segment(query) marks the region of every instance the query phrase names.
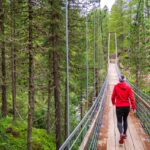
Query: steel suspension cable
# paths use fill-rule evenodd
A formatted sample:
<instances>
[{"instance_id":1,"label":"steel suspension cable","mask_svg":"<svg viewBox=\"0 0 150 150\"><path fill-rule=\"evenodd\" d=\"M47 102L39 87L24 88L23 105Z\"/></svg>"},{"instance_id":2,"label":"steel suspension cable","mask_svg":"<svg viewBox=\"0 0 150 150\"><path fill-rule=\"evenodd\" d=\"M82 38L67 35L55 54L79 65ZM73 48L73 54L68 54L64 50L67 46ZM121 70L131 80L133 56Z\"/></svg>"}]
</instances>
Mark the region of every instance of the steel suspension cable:
<instances>
[{"instance_id":1,"label":"steel suspension cable","mask_svg":"<svg viewBox=\"0 0 150 150\"><path fill-rule=\"evenodd\" d=\"M110 49L110 34L109 32L108 39L108 64L107 69L109 66L109 61L110 63L109 57L110 53L109 55L110 51L109 53Z\"/></svg>"},{"instance_id":2,"label":"steel suspension cable","mask_svg":"<svg viewBox=\"0 0 150 150\"><path fill-rule=\"evenodd\" d=\"M101 64L100 66L101 62L101 48L99 47L97 48L98 54L97 53L99 61L100 62L97 62L98 65L99 66L95 67L99 69L99 73L98 76L99 74L98 81L99 84L98 89L100 86L100 76ZM98 20L98 29L97 29L99 33L98 34L98 43L100 43L100 33L99 35L100 31L100 18L99 16L97 22Z\"/></svg>"},{"instance_id":3,"label":"steel suspension cable","mask_svg":"<svg viewBox=\"0 0 150 150\"><path fill-rule=\"evenodd\" d=\"M88 94L89 96L88 91L88 74L89 70L88 61L88 13L86 13L86 79L87 77L86 82L86 92L87 106L88 104ZM87 108L88 110L88 105Z\"/></svg>"},{"instance_id":4,"label":"steel suspension cable","mask_svg":"<svg viewBox=\"0 0 150 150\"><path fill-rule=\"evenodd\" d=\"M142 7L144 7L143 11L144 23L144 51L146 51L146 35L147 37L146 28L146 18L144 13L145 11L146 4L145 0L144 1L144 6ZM147 54L145 52L145 58Z\"/></svg>"},{"instance_id":5,"label":"steel suspension cable","mask_svg":"<svg viewBox=\"0 0 150 150\"><path fill-rule=\"evenodd\" d=\"M70 114L69 107L70 109L69 104L69 59L68 55L69 51L68 38L68 0L66 0L66 85L67 83L66 87L67 85L66 90L67 88L66 93L67 91L66 95L67 94L66 98L67 96L66 102L67 100L67 137L69 137L70 133L70 117L69 119ZM69 143L68 145L68 150L69 148Z\"/></svg>"},{"instance_id":6,"label":"steel suspension cable","mask_svg":"<svg viewBox=\"0 0 150 150\"><path fill-rule=\"evenodd\" d=\"M99 65L101 71L102 68L102 64L103 65L102 61L101 57L102 58L101 56L103 51L103 34L102 30L103 32L102 27L102 14L100 9L99 25L100 31L99 35L100 33L99 37L100 35L100 61L99 59L100 63L100 67ZM100 3L99 2L99 7L101 7ZM100 79L100 83L101 85L101 81ZM105 55L104 52L103 55Z\"/></svg>"},{"instance_id":7,"label":"steel suspension cable","mask_svg":"<svg viewBox=\"0 0 150 150\"><path fill-rule=\"evenodd\" d=\"M99 65L95 68L99 68L99 75L98 80L99 78L98 82L99 84L98 88L100 88L100 78L101 74L100 76L101 64L101 44L98 48L98 57L99 55L98 59L99 57L99 62L97 62L98 64ZM99 40L98 39L100 45L101 36L100 32L101 34L100 29L101 31L100 26L100 17L98 17L98 32L99 32L98 36Z\"/></svg>"},{"instance_id":8,"label":"steel suspension cable","mask_svg":"<svg viewBox=\"0 0 150 150\"><path fill-rule=\"evenodd\" d=\"M96 63L96 20L95 11L94 14L94 98L96 94L96 71L95 67Z\"/></svg>"},{"instance_id":9,"label":"steel suspension cable","mask_svg":"<svg viewBox=\"0 0 150 150\"><path fill-rule=\"evenodd\" d=\"M116 55L116 64L118 64L118 55L117 42L117 35L115 31L115 43Z\"/></svg>"}]
</instances>

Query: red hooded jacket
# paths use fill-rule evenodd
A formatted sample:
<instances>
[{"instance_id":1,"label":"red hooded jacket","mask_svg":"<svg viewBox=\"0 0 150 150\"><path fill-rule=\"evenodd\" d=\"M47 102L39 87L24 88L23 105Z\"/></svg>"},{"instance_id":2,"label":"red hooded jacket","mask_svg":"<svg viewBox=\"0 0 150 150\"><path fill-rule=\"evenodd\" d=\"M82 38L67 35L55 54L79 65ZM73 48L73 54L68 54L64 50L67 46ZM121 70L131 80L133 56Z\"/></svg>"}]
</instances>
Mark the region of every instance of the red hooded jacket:
<instances>
[{"instance_id":1,"label":"red hooded jacket","mask_svg":"<svg viewBox=\"0 0 150 150\"><path fill-rule=\"evenodd\" d=\"M130 103L133 110L137 109L136 108L135 101L131 87L124 82L121 82L119 83L118 84L114 86L114 88L111 99L112 99L112 104L116 106L117 107L124 107L129 106L130 108Z\"/></svg>"}]
</instances>

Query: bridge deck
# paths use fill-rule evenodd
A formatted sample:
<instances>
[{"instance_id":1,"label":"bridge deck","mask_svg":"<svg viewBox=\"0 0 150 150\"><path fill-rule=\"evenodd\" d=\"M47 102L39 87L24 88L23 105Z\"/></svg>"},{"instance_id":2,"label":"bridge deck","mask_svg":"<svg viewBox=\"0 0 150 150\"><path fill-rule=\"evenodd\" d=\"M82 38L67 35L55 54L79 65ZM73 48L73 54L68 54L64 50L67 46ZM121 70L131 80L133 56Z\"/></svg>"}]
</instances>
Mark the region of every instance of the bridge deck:
<instances>
[{"instance_id":1,"label":"bridge deck","mask_svg":"<svg viewBox=\"0 0 150 150\"><path fill-rule=\"evenodd\" d=\"M124 144L120 145L119 142L119 134L116 123L116 118L115 109L113 105L112 107L111 100L111 96L114 85L118 82L117 73L114 64L110 64L109 71L109 88L107 100L104 114L103 123L99 137L97 148L99 150L149 150L150 148L150 140L149 142L148 137L145 133L139 121L133 113L129 113L128 124L127 139L126 139Z\"/></svg>"}]
</instances>

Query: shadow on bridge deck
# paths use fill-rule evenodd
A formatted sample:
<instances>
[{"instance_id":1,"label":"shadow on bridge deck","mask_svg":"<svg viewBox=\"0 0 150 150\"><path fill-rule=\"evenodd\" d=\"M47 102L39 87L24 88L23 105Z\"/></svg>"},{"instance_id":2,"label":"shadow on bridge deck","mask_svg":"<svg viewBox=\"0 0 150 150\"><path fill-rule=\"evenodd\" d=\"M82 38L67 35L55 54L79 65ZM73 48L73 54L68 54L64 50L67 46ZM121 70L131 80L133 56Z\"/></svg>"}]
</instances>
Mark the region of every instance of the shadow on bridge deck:
<instances>
[{"instance_id":1,"label":"shadow on bridge deck","mask_svg":"<svg viewBox=\"0 0 150 150\"><path fill-rule=\"evenodd\" d=\"M139 120L137 119L136 115L131 112L130 112L128 120L128 124L127 139L126 139L124 144L120 145L119 144L119 134L116 123L117 123L116 120L115 108L111 103L111 96L114 85L118 82L117 73L117 72L115 68L115 64L112 64L111 62L109 69L109 88L106 105L104 113L103 122L99 136L97 148L99 150L149 150L150 148L150 142L141 125Z\"/></svg>"}]
</instances>

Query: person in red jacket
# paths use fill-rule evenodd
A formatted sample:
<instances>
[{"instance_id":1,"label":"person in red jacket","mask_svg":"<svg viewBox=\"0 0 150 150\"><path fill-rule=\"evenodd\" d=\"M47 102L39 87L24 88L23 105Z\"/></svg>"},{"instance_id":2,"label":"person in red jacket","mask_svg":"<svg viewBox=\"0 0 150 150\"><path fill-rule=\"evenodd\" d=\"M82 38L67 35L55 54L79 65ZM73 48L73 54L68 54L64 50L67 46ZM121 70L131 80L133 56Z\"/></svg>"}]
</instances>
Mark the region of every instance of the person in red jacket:
<instances>
[{"instance_id":1,"label":"person in red jacket","mask_svg":"<svg viewBox=\"0 0 150 150\"><path fill-rule=\"evenodd\" d=\"M113 91L111 99L112 100L112 104L116 106L117 125L118 129L120 133L120 138L119 143L122 144L124 143L124 139L126 138L126 133L128 124L127 123L127 119L130 109L130 104L133 111L134 113L136 109L135 100L133 95L132 88L124 81L126 80L124 76L122 75L120 75L119 79L119 83L115 85Z\"/></svg>"}]
</instances>

